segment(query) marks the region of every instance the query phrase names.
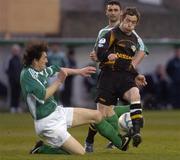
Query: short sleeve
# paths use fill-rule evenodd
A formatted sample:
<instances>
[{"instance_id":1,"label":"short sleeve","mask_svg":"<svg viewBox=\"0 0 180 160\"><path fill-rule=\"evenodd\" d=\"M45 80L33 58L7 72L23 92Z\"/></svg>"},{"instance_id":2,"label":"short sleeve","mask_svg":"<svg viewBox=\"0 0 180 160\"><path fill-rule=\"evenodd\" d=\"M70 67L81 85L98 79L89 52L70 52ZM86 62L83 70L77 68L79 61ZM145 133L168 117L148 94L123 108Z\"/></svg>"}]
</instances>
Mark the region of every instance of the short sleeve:
<instances>
[{"instance_id":1,"label":"short sleeve","mask_svg":"<svg viewBox=\"0 0 180 160\"><path fill-rule=\"evenodd\" d=\"M61 70L61 68L57 65L52 65L48 67L44 70L46 77L51 77L55 75L55 74Z\"/></svg>"},{"instance_id":2,"label":"short sleeve","mask_svg":"<svg viewBox=\"0 0 180 160\"><path fill-rule=\"evenodd\" d=\"M142 51L146 53L147 56L149 53L149 52L141 37L134 31L136 30L133 31L134 35L137 37L138 43L138 47L139 45L138 50L141 51Z\"/></svg>"}]
</instances>

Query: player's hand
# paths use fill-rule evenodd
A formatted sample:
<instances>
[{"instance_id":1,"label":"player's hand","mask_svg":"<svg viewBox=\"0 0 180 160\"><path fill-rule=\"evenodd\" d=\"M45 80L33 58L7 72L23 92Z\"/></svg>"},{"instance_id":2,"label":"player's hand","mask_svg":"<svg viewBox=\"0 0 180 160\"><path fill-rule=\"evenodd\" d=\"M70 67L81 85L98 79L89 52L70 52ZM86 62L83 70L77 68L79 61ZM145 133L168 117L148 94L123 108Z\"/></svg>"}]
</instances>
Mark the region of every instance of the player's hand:
<instances>
[{"instance_id":1,"label":"player's hand","mask_svg":"<svg viewBox=\"0 0 180 160\"><path fill-rule=\"evenodd\" d=\"M95 51L91 51L93 52L90 52L90 57L92 61L98 62L98 60L97 55Z\"/></svg>"},{"instance_id":2,"label":"player's hand","mask_svg":"<svg viewBox=\"0 0 180 160\"><path fill-rule=\"evenodd\" d=\"M117 54L112 53L108 56L108 60L113 61L117 59L117 57L118 59Z\"/></svg>"},{"instance_id":3,"label":"player's hand","mask_svg":"<svg viewBox=\"0 0 180 160\"><path fill-rule=\"evenodd\" d=\"M140 75L136 76L135 81L136 85L140 88L146 86L147 84L147 82L144 75L138 74Z\"/></svg>"},{"instance_id":4,"label":"player's hand","mask_svg":"<svg viewBox=\"0 0 180 160\"><path fill-rule=\"evenodd\" d=\"M91 74L96 73L96 68L91 66L86 67L82 68L81 68L79 72L80 75L86 77L90 77Z\"/></svg>"},{"instance_id":5,"label":"player's hand","mask_svg":"<svg viewBox=\"0 0 180 160\"><path fill-rule=\"evenodd\" d=\"M65 80L68 75L66 71L64 71L66 70L62 68L58 74L57 76L58 80L62 83L64 83Z\"/></svg>"}]
</instances>

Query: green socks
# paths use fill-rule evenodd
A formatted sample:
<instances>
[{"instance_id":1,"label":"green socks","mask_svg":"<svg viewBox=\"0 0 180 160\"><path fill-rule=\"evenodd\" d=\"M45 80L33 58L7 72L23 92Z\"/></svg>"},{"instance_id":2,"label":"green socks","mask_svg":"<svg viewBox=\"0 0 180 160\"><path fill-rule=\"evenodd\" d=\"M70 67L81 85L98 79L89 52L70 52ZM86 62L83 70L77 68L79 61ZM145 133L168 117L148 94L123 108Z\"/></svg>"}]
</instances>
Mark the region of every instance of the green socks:
<instances>
[{"instance_id":1,"label":"green socks","mask_svg":"<svg viewBox=\"0 0 180 160\"><path fill-rule=\"evenodd\" d=\"M110 124L105 120L103 119L100 123L96 124L95 123L96 128L100 134L112 142L117 148L121 149L122 141L120 136L119 136L117 131L113 128L111 124Z\"/></svg>"},{"instance_id":2,"label":"green socks","mask_svg":"<svg viewBox=\"0 0 180 160\"><path fill-rule=\"evenodd\" d=\"M109 123L110 123L117 133L119 132L118 121L118 117L115 113L114 115L110 117L106 117L105 120Z\"/></svg>"},{"instance_id":3,"label":"green socks","mask_svg":"<svg viewBox=\"0 0 180 160\"><path fill-rule=\"evenodd\" d=\"M114 110L118 117L119 117L123 114L127 112L130 112L130 105L125 105L121 106L116 106L114 109Z\"/></svg>"},{"instance_id":4,"label":"green socks","mask_svg":"<svg viewBox=\"0 0 180 160\"><path fill-rule=\"evenodd\" d=\"M38 153L41 154L67 154L65 155L70 154L64 150L60 148L54 148L45 144L44 144L39 148Z\"/></svg>"}]
</instances>

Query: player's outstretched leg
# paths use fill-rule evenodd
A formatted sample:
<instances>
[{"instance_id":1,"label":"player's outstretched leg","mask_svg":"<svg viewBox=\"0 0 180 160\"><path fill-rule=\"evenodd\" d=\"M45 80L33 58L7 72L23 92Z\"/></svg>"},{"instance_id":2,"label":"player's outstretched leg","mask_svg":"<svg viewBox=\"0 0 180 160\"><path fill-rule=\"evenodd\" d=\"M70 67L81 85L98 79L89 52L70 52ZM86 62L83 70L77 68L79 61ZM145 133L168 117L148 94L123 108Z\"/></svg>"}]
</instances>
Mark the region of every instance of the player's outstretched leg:
<instances>
[{"instance_id":1,"label":"player's outstretched leg","mask_svg":"<svg viewBox=\"0 0 180 160\"><path fill-rule=\"evenodd\" d=\"M98 131L101 135L105 137L113 143L117 148L124 151L128 150L126 149L130 141L130 136L123 137L122 138L119 134L106 120L102 120L100 123L96 124L95 125Z\"/></svg>"}]
</instances>

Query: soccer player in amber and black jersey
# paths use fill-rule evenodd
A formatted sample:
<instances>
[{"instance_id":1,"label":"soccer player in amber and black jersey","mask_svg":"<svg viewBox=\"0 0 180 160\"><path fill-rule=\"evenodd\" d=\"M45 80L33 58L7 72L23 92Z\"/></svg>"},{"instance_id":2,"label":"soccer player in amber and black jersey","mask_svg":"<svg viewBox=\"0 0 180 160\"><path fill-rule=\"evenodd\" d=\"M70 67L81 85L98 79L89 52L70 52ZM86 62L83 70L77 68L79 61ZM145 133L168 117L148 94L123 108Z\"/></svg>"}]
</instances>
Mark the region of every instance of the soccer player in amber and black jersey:
<instances>
[{"instance_id":1,"label":"soccer player in amber and black jersey","mask_svg":"<svg viewBox=\"0 0 180 160\"><path fill-rule=\"evenodd\" d=\"M113 110L113 106L116 105L118 98L122 98L126 100L130 103L130 113L133 125L132 131L133 141L133 146L137 147L141 143L142 139L141 137L140 130L143 126L143 122L142 109L140 99L139 89L135 83L135 79L138 79L141 84L146 85L145 79L143 75L139 75L135 69L132 63L133 59L140 47L139 48L138 40L136 36L132 31L134 30L138 23L140 18L140 15L136 8L126 8L122 16L122 20L119 26L116 27L110 31L103 37L98 41L97 57L100 62L100 66L101 70L97 86L98 90L98 94L96 100L98 108L103 114L104 112L104 117L108 117L108 119L114 119L113 122L117 122L117 118ZM114 124L115 128L116 128L118 124Z\"/></svg>"}]
</instances>

